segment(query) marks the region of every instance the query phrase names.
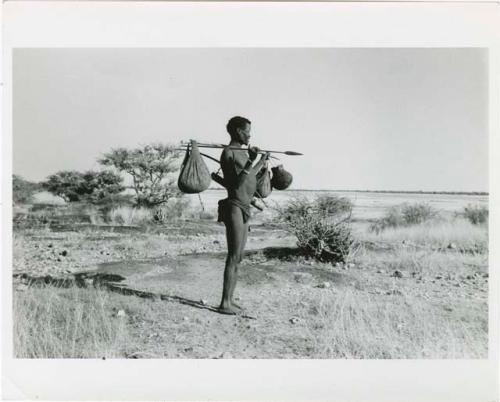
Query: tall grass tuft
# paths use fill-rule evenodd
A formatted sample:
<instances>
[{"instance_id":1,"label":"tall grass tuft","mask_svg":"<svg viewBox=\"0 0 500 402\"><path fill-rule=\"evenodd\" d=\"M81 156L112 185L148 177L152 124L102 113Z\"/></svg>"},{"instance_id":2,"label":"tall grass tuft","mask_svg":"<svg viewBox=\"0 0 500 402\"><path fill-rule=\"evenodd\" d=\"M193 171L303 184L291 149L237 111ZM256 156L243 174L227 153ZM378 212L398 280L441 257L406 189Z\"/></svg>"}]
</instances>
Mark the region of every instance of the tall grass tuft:
<instances>
[{"instance_id":1,"label":"tall grass tuft","mask_svg":"<svg viewBox=\"0 0 500 402\"><path fill-rule=\"evenodd\" d=\"M127 337L126 324L124 319L113 314L109 294L102 290L96 290L72 288L68 289L48 288L28 288L22 292L15 292L13 306L14 318L14 353L17 358L82 358L123 357L121 350L124 346L124 341Z\"/></svg>"}]
</instances>

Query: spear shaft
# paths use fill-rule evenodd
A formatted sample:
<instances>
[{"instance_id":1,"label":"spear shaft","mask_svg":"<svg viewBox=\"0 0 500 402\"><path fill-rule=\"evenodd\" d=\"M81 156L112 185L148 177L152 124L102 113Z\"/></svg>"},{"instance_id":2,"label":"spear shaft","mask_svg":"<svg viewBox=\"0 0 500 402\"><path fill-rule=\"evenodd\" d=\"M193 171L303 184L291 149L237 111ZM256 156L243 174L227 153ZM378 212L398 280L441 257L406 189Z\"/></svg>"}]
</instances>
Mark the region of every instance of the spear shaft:
<instances>
[{"instance_id":1,"label":"spear shaft","mask_svg":"<svg viewBox=\"0 0 500 402\"><path fill-rule=\"evenodd\" d=\"M217 149L228 148L234 150L246 151L249 149L245 148L244 148L229 146L222 144L199 143L198 143L197 141L197 146L203 148L213 148ZM260 150L259 153L274 153L285 154L291 156L299 156L304 154L298 152L292 151L286 151L264 150ZM187 146L188 145L184 143L180 144L183 146Z\"/></svg>"}]
</instances>

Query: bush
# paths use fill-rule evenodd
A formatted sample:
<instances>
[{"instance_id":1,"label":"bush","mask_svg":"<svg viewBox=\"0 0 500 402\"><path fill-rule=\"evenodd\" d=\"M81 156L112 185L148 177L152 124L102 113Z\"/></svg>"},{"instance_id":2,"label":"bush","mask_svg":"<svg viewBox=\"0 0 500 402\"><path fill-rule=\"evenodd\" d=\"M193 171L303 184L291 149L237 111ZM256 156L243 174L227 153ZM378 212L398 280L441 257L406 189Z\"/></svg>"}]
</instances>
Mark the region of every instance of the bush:
<instances>
[{"instance_id":1,"label":"bush","mask_svg":"<svg viewBox=\"0 0 500 402\"><path fill-rule=\"evenodd\" d=\"M323 213L330 215L349 214L352 212L353 205L351 200L349 198L336 196L332 195L321 195L316 198L315 203L317 209Z\"/></svg>"},{"instance_id":2,"label":"bush","mask_svg":"<svg viewBox=\"0 0 500 402\"><path fill-rule=\"evenodd\" d=\"M416 225L432 220L438 217L438 212L428 204L424 203L419 203L409 204L405 203L400 205L390 207L387 211L384 217L377 220L370 226L370 230L378 233L387 228L391 228Z\"/></svg>"},{"instance_id":3,"label":"bush","mask_svg":"<svg viewBox=\"0 0 500 402\"><path fill-rule=\"evenodd\" d=\"M42 186L48 191L54 195L63 198L67 202L72 202L79 201L81 196L81 189L84 185L84 181L81 173L76 171L61 171L49 176Z\"/></svg>"},{"instance_id":4,"label":"bush","mask_svg":"<svg viewBox=\"0 0 500 402\"><path fill-rule=\"evenodd\" d=\"M484 224L488 222L489 210L487 206L481 205L469 205L464 208L462 214L465 218L469 220L471 223L476 225L480 224Z\"/></svg>"},{"instance_id":5,"label":"bush","mask_svg":"<svg viewBox=\"0 0 500 402\"><path fill-rule=\"evenodd\" d=\"M53 194L62 198L67 202L87 201L93 203L100 201L111 195L120 193L125 189L122 184L122 177L110 171L102 171L98 172L90 171L83 173L76 171L61 171L47 177L47 181L43 182L43 187Z\"/></svg>"},{"instance_id":6,"label":"bush","mask_svg":"<svg viewBox=\"0 0 500 402\"><path fill-rule=\"evenodd\" d=\"M12 180L12 192L13 202L16 204L24 204L32 202L34 193L40 190L41 186L40 184L31 182L24 179L18 175L13 175Z\"/></svg>"},{"instance_id":7,"label":"bush","mask_svg":"<svg viewBox=\"0 0 500 402\"><path fill-rule=\"evenodd\" d=\"M403 219L406 225L413 225L420 224L435 218L437 215L437 211L429 205L425 203L417 203L413 204L404 204L402 210Z\"/></svg>"},{"instance_id":8,"label":"bush","mask_svg":"<svg viewBox=\"0 0 500 402\"><path fill-rule=\"evenodd\" d=\"M83 174L83 186L81 190L83 194L82 199L94 204L108 199L118 195L126 188L122 185L123 179L120 175L110 171L102 171L96 172L92 171L88 171Z\"/></svg>"},{"instance_id":9,"label":"bush","mask_svg":"<svg viewBox=\"0 0 500 402\"><path fill-rule=\"evenodd\" d=\"M353 241L350 225L344 222L333 224L324 220L317 215L314 215L304 219L294 220L290 226L297 239L297 245L302 252L307 256L311 256L320 261L327 262L345 262L350 252Z\"/></svg>"},{"instance_id":10,"label":"bush","mask_svg":"<svg viewBox=\"0 0 500 402\"><path fill-rule=\"evenodd\" d=\"M338 217L344 215L350 215L353 207L351 200L345 197L340 197L332 195L319 195L312 201L311 201L304 197L296 197L291 199L282 207L279 206L274 209L278 214L278 221L287 222L298 218L302 218L313 215L319 215L326 219L333 217Z\"/></svg>"},{"instance_id":11,"label":"bush","mask_svg":"<svg viewBox=\"0 0 500 402\"><path fill-rule=\"evenodd\" d=\"M278 216L277 217L279 221L284 222L289 222L296 219L300 218L304 218L313 213L313 206L310 201L303 197L298 197L290 199L284 206L276 206L275 210Z\"/></svg>"},{"instance_id":12,"label":"bush","mask_svg":"<svg viewBox=\"0 0 500 402\"><path fill-rule=\"evenodd\" d=\"M350 224L350 216L352 205L349 200L333 196L319 197L312 201L302 198L291 199L288 203L278 210L278 217L285 225L286 229L297 237L297 246L303 255L314 258L323 262L345 262L350 252L353 241Z\"/></svg>"}]
</instances>

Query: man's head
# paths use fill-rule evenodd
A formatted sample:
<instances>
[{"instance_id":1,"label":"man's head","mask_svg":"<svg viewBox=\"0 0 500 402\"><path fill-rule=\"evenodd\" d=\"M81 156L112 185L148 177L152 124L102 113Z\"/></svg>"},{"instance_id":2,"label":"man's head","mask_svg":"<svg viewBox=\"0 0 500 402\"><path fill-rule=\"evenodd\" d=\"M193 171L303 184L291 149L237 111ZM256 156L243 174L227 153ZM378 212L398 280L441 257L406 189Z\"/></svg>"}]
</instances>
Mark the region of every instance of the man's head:
<instances>
[{"instance_id":1,"label":"man's head","mask_svg":"<svg viewBox=\"0 0 500 402\"><path fill-rule=\"evenodd\" d=\"M237 141L242 144L249 145L251 126L251 122L247 119L243 117L239 116L235 116L230 119L227 124L226 128L231 137L232 140Z\"/></svg>"}]
</instances>

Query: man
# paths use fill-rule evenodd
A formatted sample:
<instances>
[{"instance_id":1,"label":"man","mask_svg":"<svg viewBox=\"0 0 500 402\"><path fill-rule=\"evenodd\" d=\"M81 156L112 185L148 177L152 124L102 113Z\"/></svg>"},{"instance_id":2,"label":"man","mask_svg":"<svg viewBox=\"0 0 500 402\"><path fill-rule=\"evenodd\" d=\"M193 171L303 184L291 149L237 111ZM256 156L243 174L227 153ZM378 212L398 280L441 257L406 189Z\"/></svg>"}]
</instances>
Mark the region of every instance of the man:
<instances>
[{"instance_id":1,"label":"man","mask_svg":"<svg viewBox=\"0 0 500 402\"><path fill-rule=\"evenodd\" d=\"M225 223L228 252L224 274L223 292L219 312L226 314L238 314L242 309L234 301L234 292L237 280L239 264L242 259L247 237L250 215L250 204L255 194L257 183L256 175L264 166L269 157L269 153L264 154L258 163L253 166L260 152L258 147L249 147L248 151L236 149L249 144L251 127L251 122L243 117L237 116L230 119L226 127L231 137L230 143L222 152L220 162L228 195L226 199L219 201L219 220Z\"/></svg>"}]
</instances>

